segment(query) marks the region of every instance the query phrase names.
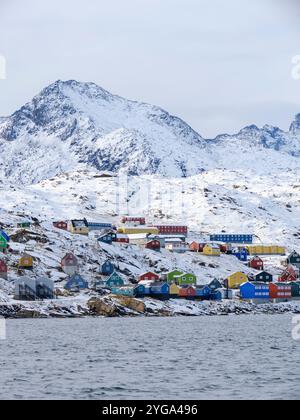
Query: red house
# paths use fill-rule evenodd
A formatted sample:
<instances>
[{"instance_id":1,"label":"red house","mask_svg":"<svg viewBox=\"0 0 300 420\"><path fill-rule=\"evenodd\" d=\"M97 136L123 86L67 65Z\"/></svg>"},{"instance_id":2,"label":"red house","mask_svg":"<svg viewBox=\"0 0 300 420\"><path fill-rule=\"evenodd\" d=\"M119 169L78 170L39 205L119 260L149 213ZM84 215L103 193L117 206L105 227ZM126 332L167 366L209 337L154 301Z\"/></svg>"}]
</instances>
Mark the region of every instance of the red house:
<instances>
[{"instance_id":1,"label":"red house","mask_svg":"<svg viewBox=\"0 0 300 420\"><path fill-rule=\"evenodd\" d=\"M196 296L196 289L194 287L190 286L184 286L179 288L179 292L178 296L182 298L195 298Z\"/></svg>"},{"instance_id":2,"label":"red house","mask_svg":"<svg viewBox=\"0 0 300 420\"><path fill-rule=\"evenodd\" d=\"M68 275L71 276L77 273L79 268L79 263L76 257L71 253L69 253L65 255L61 262L61 267L64 272Z\"/></svg>"},{"instance_id":3,"label":"red house","mask_svg":"<svg viewBox=\"0 0 300 420\"><path fill-rule=\"evenodd\" d=\"M139 282L144 281L154 281L156 282L160 280L160 276L152 272L147 272L145 273L140 275L139 278Z\"/></svg>"},{"instance_id":4,"label":"red house","mask_svg":"<svg viewBox=\"0 0 300 420\"><path fill-rule=\"evenodd\" d=\"M7 264L2 260L0 260L0 278L7 280L8 270Z\"/></svg>"},{"instance_id":5,"label":"red house","mask_svg":"<svg viewBox=\"0 0 300 420\"><path fill-rule=\"evenodd\" d=\"M147 249L153 250L156 251L160 251L161 247L161 245L160 241L156 240L152 240L148 242L147 243L145 247Z\"/></svg>"},{"instance_id":6,"label":"red house","mask_svg":"<svg viewBox=\"0 0 300 420\"><path fill-rule=\"evenodd\" d=\"M67 222L61 221L57 221L59 222L53 222L53 226L58 229L65 230L67 231L68 230L68 226Z\"/></svg>"},{"instance_id":7,"label":"red house","mask_svg":"<svg viewBox=\"0 0 300 420\"><path fill-rule=\"evenodd\" d=\"M252 258L249 263L249 267L260 271L264 271L264 263L262 259L258 256L256 256Z\"/></svg>"},{"instance_id":8,"label":"red house","mask_svg":"<svg viewBox=\"0 0 300 420\"><path fill-rule=\"evenodd\" d=\"M128 244L130 243L129 238L129 236L124 234L117 234L114 240L113 241L117 243L124 244Z\"/></svg>"},{"instance_id":9,"label":"red house","mask_svg":"<svg viewBox=\"0 0 300 420\"><path fill-rule=\"evenodd\" d=\"M156 225L155 227L159 230L159 234L164 235L182 235L187 236L188 234L188 228L187 226L179 225Z\"/></svg>"},{"instance_id":10,"label":"red house","mask_svg":"<svg viewBox=\"0 0 300 420\"><path fill-rule=\"evenodd\" d=\"M282 283L270 283L269 287L270 291L270 298L273 299L291 299L292 295L292 289L290 284Z\"/></svg>"},{"instance_id":11,"label":"red house","mask_svg":"<svg viewBox=\"0 0 300 420\"><path fill-rule=\"evenodd\" d=\"M189 247L190 251L195 252L203 252L203 250L206 244L201 243L201 244L195 241L191 243L190 243Z\"/></svg>"},{"instance_id":12,"label":"red house","mask_svg":"<svg viewBox=\"0 0 300 420\"><path fill-rule=\"evenodd\" d=\"M279 282L292 282L297 281L298 277L297 271L296 271L294 267L290 266L283 272L283 274L278 278Z\"/></svg>"}]
</instances>

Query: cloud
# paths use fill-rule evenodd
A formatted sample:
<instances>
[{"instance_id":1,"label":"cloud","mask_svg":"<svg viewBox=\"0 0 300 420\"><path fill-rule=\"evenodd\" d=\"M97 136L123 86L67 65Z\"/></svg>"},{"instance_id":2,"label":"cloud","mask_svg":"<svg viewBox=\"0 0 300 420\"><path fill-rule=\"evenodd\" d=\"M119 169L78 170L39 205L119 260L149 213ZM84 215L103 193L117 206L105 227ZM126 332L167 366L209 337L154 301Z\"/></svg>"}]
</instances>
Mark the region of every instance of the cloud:
<instances>
[{"instance_id":1,"label":"cloud","mask_svg":"<svg viewBox=\"0 0 300 420\"><path fill-rule=\"evenodd\" d=\"M240 0L133 0L117 0L90 2L82 0L54 0L50 2L13 0L0 3L1 48L0 53L6 57L8 69L6 81L0 81L0 116L11 113L46 85L57 79L77 79L83 81L94 81L106 89L127 97L157 104L189 121L200 132L211 137L225 130L236 131L245 121L245 108L249 114L248 119L255 123L258 114L252 104L258 104L260 120L268 119L269 111L259 105L264 104L277 108L283 106L282 115L291 108L286 104L298 103L300 84L291 78L291 57L300 54L299 29L295 23L296 3L292 0L255 0L251 2ZM225 109L234 109L234 117L229 116ZM205 111L207 117L204 121L200 114ZM221 110L226 117L216 117Z\"/></svg>"}]
</instances>

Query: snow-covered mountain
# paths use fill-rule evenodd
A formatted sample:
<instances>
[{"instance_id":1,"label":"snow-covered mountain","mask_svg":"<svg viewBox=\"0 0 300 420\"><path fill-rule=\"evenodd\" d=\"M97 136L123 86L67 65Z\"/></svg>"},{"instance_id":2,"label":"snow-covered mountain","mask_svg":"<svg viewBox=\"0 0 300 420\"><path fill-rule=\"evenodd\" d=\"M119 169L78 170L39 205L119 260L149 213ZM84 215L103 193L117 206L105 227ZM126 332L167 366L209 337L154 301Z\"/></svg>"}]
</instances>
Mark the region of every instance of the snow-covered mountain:
<instances>
[{"instance_id":1,"label":"snow-covered mountain","mask_svg":"<svg viewBox=\"0 0 300 420\"><path fill-rule=\"evenodd\" d=\"M45 89L30 102L9 117L0 119L0 181L27 184L33 184L68 171L86 169L119 172L125 172L131 175L157 175L167 177L188 177L216 168L227 168L234 149L235 166L239 160L238 155L243 156L250 148L252 154L261 156L260 150L264 150L264 159L270 161L267 151L275 151L285 155L300 156L300 113L292 124L289 132L285 132L275 127L266 126L261 129L255 126L246 127L236 135L222 135L213 140L206 140L183 121L158 107L128 100L110 93L92 83L81 83L74 81L58 81ZM280 162L279 155L276 160ZM252 168L250 163L247 168Z\"/></svg>"},{"instance_id":2,"label":"snow-covered mountain","mask_svg":"<svg viewBox=\"0 0 300 420\"><path fill-rule=\"evenodd\" d=\"M117 171L124 170L132 175L149 174L158 173L165 176L186 176L201 172L209 159L205 140L182 120L172 116L160 108L146 104L132 101L113 95L92 83L79 83L75 81L58 81L45 89L29 103L9 117L0 121L0 156L1 179L9 178L25 183L33 183L85 165L101 170Z\"/></svg>"}]
</instances>

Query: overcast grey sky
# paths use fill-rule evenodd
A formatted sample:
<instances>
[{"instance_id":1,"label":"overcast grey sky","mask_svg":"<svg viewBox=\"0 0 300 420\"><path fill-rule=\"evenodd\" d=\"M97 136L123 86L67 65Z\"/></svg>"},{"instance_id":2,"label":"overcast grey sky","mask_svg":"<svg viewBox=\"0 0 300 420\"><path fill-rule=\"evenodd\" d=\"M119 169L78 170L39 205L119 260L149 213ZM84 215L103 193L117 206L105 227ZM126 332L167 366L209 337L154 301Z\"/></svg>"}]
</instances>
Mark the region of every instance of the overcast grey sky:
<instances>
[{"instance_id":1,"label":"overcast grey sky","mask_svg":"<svg viewBox=\"0 0 300 420\"><path fill-rule=\"evenodd\" d=\"M207 138L225 132L235 132L247 124L275 124L287 129L296 112L300 112L300 82L291 77L292 57L300 54L300 6L298 0L59 0L0 0L0 55L5 56L7 63L7 80L0 80L0 116L8 115L29 100L45 86L58 79L76 79L80 81L93 81L109 91L130 98L156 104L181 117Z\"/></svg>"}]
</instances>

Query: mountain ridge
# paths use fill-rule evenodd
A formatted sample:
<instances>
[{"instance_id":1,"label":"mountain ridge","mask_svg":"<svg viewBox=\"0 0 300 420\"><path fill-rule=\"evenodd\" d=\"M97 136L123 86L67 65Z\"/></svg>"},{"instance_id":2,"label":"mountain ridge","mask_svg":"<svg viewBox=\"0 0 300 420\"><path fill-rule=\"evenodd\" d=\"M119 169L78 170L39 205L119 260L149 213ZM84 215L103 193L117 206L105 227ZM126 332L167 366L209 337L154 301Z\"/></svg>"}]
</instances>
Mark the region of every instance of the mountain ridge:
<instances>
[{"instance_id":1,"label":"mountain ridge","mask_svg":"<svg viewBox=\"0 0 300 420\"><path fill-rule=\"evenodd\" d=\"M33 184L67 171L85 167L102 171L124 172L130 175L158 175L166 177L185 177L197 175L216 166L216 156L226 153L227 146L234 147L243 154L248 148L267 149L300 158L300 114L297 114L287 133L279 128L266 125L262 128L252 125L244 128L234 135L224 134L212 139L205 139L181 119L156 106L126 99L110 93L94 83L82 83L74 80L64 81L59 80L46 87L30 101L10 116L0 119L0 179L25 184Z\"/></svg>"}]
</instances>

